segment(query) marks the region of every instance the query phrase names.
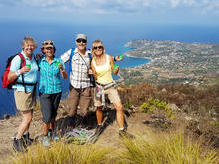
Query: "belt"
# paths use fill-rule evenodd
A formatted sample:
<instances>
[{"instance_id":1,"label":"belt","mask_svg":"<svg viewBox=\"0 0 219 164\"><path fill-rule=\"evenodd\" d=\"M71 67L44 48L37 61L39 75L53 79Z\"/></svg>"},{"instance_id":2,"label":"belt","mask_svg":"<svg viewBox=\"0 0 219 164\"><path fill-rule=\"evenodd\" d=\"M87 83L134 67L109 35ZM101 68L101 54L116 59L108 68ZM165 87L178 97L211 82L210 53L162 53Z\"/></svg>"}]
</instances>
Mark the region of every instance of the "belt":
<instances>
[{"instance_id":1,"label":"belt","mask_svg":"<svg viewBox=\"0 0 219 164\"><path fill-rule=\"evenodd\" d=\"M115 81L112 81L114 82L105 85L101 84L100 84L96 82L96 89L97 93L96 91L96 97L100 98L101 96L102 101L102 105L105 106L105 97L104 90L114 86L116 85Z\"/></svg>"}]
</instances>

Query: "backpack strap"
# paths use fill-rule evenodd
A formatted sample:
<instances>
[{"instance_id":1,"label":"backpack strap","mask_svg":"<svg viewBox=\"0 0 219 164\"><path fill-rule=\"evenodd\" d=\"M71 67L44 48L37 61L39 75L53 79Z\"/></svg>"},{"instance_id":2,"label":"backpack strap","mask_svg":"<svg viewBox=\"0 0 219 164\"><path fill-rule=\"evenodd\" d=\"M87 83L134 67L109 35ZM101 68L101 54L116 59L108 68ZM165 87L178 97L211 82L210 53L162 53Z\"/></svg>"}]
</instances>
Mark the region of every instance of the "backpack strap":
<instances>
[{"instance_id":1,"label":"backpack strap","mask_svg":"<svg viewBox=\"0 0 219 164\"><path fill-rule=\"evenodd\" d=\"M20 53L17 53L17 55L19 55L21 59L21 62L20 69L26 65L26 60L24 56Z\"/></svg>"},{"instance_id":2,"label":"backpack strap","mask_svg":"<svg viewBox=\"0 0 219 164\"><path fill-rule=\"evenodd\" d=\"M16 54L19 55L21 59L21 62L20 69L26 65L26 60L22 54L20 53ZM21 74L22 79L22 83L20 83L24 86L25 92L26 93L27 93L26 86L24 82L24 76L25 75Z\"/></svg>"},{"instance_id":3,"label":"backpack strap","mask_svg":"<svg viewBox=\"0 0 219 164\"><path fill-rule=\"evenodd\" d=\"M88 54L90 60L90 64L92 60L92 55L90 51Z\"/></svg>"},{"instance_id":4,"label":"backpack strap","mask_svg":"<svg viewBox=\"0 0 219 164\"><path fill-rule=\"evenodd\" d=\"M75 48L71 48L71 52L69 60L69 73L72 73L72 59L74 54Z\"/></svg>"}]
</instances>

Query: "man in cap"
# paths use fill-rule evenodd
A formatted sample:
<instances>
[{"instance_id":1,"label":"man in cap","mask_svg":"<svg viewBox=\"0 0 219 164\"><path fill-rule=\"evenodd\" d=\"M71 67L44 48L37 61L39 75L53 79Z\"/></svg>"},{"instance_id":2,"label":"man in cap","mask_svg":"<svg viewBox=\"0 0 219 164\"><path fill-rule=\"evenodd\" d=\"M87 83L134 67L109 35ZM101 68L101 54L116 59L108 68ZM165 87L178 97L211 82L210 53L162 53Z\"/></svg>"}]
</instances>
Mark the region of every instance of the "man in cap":
<instances>
[{"instance_id":1,"label":"man in cap","mask_svg":"<svg viewBox=\"0 0 219 164\"><path fill-rule=\"evenodd\" d=\"M72 128L76 126L75 120L77 112L78 107L80 108L80 112L82 117L82 119L80 119L79 123L83 125L86 123L86 118L88 110L89 105L91 100L91 87L92 85L90 81L89 74L92 74L92 70L90 68L90 64L91 60L89 56L91 53L90 51L86 49L87 41L87 36L84 34L78 34L75 39L75 43L77 47L74 49L70 49L66 52L60 57L64 63L69 61L70 63L70 83L68 100L68 104L70 108L69 115L69 124Z\"/></svg>"}]
</instances>

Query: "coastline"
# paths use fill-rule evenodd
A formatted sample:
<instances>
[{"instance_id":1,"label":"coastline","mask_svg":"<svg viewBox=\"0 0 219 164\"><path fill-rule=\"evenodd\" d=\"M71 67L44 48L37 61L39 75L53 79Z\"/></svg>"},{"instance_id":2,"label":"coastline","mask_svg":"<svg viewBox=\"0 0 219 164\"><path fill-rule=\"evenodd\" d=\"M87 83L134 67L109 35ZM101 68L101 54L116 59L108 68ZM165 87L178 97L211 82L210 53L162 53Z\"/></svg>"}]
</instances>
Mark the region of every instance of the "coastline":
<instances>
[{"instance_id":1,"label":"coastline","mask_svg":"<svg viewBox=\"0 0 219 164\"><path fill-rule=\"evenodd\" d=\"M139 67L148 65L153 63L155 60L151 58L147 57L143 57L133 56L129 54L124 53L125 56L128 57L132 58L145 59L149 61L143 64L138 65L133 67L128 67L122 69L133 68L138 68Z\"/></svg>"}]
</instances>

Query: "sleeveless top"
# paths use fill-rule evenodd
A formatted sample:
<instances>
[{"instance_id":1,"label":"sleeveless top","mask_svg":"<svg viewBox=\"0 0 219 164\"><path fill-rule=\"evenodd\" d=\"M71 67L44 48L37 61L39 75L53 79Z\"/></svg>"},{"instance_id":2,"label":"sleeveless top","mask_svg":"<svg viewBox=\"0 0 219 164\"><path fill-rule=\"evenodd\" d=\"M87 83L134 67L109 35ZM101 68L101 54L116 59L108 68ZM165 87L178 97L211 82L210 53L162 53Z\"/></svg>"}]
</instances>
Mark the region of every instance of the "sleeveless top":
<instances>
[{"instance_id":1,"label":"sleeveless top","mask_svg":"<svg viewBox=\"0 0 219 164\"><path fill-rule=\"evenodd\" d=\"M97 79L96 82L100 84L105 85L113 82L112 73L110 62L110 56L108 55L106 55L106 61L104 65L98 65L97 67L95 60L92 60L94 66L96 70L97 75Z\"/></svg>"}]
</instances>

